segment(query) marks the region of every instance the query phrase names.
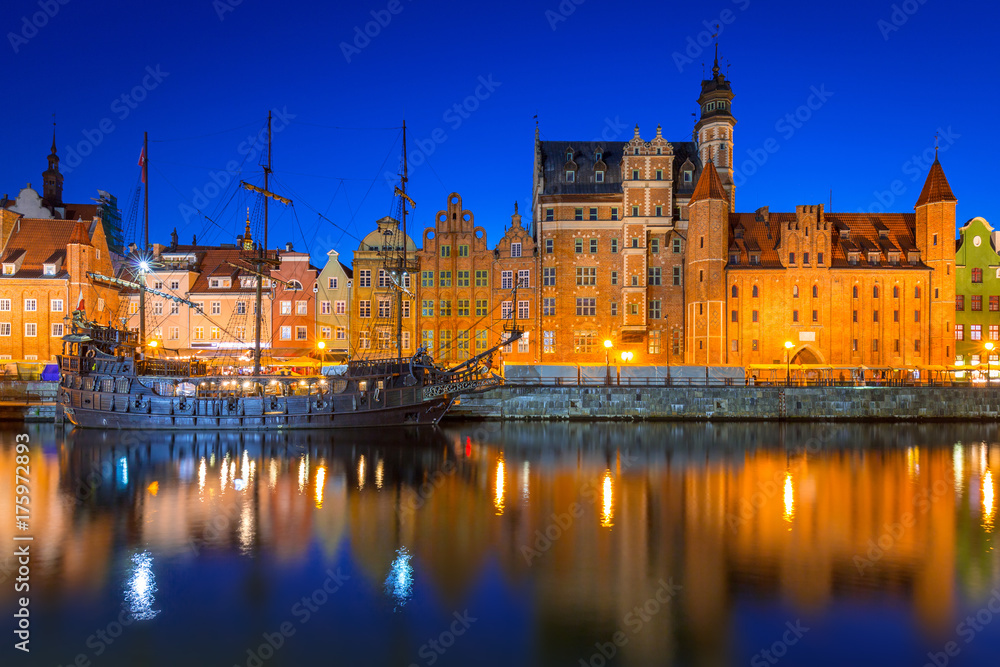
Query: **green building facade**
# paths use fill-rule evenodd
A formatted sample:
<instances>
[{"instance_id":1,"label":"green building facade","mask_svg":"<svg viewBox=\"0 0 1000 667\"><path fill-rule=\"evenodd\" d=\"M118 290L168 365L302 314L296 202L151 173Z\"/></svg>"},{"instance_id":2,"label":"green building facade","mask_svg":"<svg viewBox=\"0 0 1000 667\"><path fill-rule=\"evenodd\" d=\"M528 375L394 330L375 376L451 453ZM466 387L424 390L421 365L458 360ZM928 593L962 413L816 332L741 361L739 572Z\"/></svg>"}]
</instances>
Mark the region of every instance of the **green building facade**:
<instances>
[{"instance_id":1,"label":"green building facade","mask_svg":"<svg viewBox=\"0 0 1000 667\"><path fill-rule=\"evenodd\" d=\"M991 366L990 373L994 380L1000 376L1000 258L996 246L996 234L985 218L977 217L968 221L959 231L955 260L956 302L955 338L956 342L956 364L974 369L971 378L984 380L987 362ZM987 350L990 343L996 346L991 350Z\"/></svg>"}]
</instances>

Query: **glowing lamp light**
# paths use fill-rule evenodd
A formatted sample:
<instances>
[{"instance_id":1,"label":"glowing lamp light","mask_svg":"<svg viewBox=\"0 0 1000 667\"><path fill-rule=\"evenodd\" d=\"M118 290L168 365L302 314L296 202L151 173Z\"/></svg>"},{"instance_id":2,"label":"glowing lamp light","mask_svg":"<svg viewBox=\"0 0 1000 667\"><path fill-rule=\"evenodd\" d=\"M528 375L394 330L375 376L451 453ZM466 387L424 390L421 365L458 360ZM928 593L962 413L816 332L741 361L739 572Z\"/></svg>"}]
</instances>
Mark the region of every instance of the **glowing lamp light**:
<instances>
[{"instance_id":1,"label":"glowing lamp light","mask_svg":"<svg viewBox=\"0 0 1000 667\"><path fill-rule=\"evenodd\" d=\"M993 350L995 346L993 342L989 342L985 343L985 348L988 352Z\"/></svg>"},{"instance_id":2,"label":"glowing lamp light","mask_svg":"<svg viewBox=\"0 0 1000 667\"><path fill-rule=\"evenodd\" d=\"M794 343L790 341L786 341L784 344L785 348L790 350L794 347Z\"/></svg>"},{"instance_id":3,"label":"glowing lamp light","mask_svg":"<svg viewBox=\"0 0 1000 667\"><path fill-rule=\"evenodd\" d=\"M621 356L622 361L626 362L631 361L634 357L634 356L633 352L627 351L623 351L620 356Z\"/></svg>"},{"instance_id":4,"label":"glowing lamp light","mask_svg":"<svg viewBox=\"0 0 1000 667\"><path fill-rule=\"evenodd\" d=\"M610 348L614 345L613 344L611 340L605 340L604 343L603 342L605 348Z\"/></svg>"},{"instance_id":5,"label":"glowing lamp light","mask_svg":"<svg viewBox=\"0 0 1000 667\"><path fill-rule=\"evenodd\" d=\"M145 273L150 271L150 266L148 262L149 261L143 260L139 262L138 266L141 271Z\"/></svg>"},{"instance_id":6,"label":"glowing lamp light","mask_svg":"<svg viewBox=\"0 0 1000 667\"><path fill-rule=\"evenodd\" d=\"M325 342L321 341L320 340L317 344L318 349L321 350L325 349L326 345Z\"/></svg>"},{"instance_id":7,"label":"glowing lamp light","mask_svg":"<svg viewBox=\"0 0 1000 667\"><path fill-rule=\"evenodd\" d=\"M148 343L148 346L152 348L156 348L158 346L158 342L155 340L153 340Z\"/></svg>"}]
</instances>

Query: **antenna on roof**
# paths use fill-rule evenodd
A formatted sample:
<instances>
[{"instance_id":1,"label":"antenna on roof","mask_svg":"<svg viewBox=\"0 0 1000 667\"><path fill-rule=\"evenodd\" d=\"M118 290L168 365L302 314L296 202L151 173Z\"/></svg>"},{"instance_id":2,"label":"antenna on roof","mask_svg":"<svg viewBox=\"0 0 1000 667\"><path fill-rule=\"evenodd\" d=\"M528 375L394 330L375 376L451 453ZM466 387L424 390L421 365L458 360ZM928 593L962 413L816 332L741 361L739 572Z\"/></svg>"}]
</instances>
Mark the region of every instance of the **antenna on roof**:
<instances>
[{"instance_id":1,"label":"antenna on roof","mask_svg":"<svg viewBox=\"0 0 1000 667\"><path fill-rule=\"evenodd\" d=\"M935 132L934 138L935 142L935 160L936 162L938 157L939 141L939 133Z\"/></svg>"},{"instance_id":2,"label":"antenna on roof","mask_svg":"<svg viewBox=\"0 0 1000 667\"><path fill-rule=\"evenodd\" d=\"M829 202L829 212L833 212L832 199L832 188L830 189Z\"/></svg>"}]
</instances>

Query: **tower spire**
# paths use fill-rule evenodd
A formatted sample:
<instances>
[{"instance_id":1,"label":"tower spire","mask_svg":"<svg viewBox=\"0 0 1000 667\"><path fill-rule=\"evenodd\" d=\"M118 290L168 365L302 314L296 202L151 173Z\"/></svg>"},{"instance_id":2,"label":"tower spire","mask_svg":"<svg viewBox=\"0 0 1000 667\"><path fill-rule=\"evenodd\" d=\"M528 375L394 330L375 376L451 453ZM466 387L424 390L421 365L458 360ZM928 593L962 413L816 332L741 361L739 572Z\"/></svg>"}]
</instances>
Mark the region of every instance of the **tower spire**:
<instances>
[{"instance_id":1,"label":"tower spire","mask_svg":"<svg viewBox=\"0 0 1000 667\"><path fill-rule=\"evenodd\" d=\"M713 74L713 78L718 77L720 71L718 57L718 39L716 33L715 53L714 64L712 70Z\"/></svg>"},{"instance_id":2,"label":"tower spire","mask_svg":"<svg viewBox=\"0 0 1000 667\"><path fill-rule=\"evenodd\" d=\"M56 136L56 128L55 113L53 113L53 137L51 149L51 154L54 155L57 153Z\"/></svg>"}]
</instances>

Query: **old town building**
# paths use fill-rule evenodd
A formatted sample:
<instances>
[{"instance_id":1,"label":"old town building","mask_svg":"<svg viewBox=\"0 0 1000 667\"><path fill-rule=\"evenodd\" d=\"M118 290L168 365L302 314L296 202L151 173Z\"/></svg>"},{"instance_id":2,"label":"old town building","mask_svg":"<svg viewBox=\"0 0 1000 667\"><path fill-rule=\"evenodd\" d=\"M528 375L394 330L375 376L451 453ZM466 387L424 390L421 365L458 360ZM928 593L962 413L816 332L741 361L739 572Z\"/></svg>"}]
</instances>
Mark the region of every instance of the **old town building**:
<instances>
[{"instance_id":1,"label":"old town building","mask_svg":"<svg viewBox=\"0 0 1000 667\"><path fill-rule=\"evenodd\" d=\"M502 361L506 363L539 363L545 340L540 340L538 319L539 271L539 257L536 244L529 230L523 226L516 202L510 225L495 247L492 277L493 327L490 338L476 341L476 353L481 352L498 342L498 336L506 340L512 324L521 332L520 339L502 348Z\"/></svg>"},{"instance_id":2,"label":"old town building","mask_svg":"<svg viewBox=\"0 0 1000 667\"><path fill-rule=\"evenodd\" d=\"M326 359L344 360L348 354L349 329L350 321L349 309L351 301L352 277L352 269L340 261L339 252L331 248L327 253L328 260L318 277L317 307L316 312L317 339L323 342L327 351Z\"/></svg>"},{"instance_id":3,"label":"old town building","mask_svg":"<svg viewBox=\"0 0 1000 667\"><path fill-rule=\"evenodd\" d=\"M977 217L968 221L959 231L955 261L955 363L975 368L990 362L994 378L1000 367L1000 273L1000 255L997 251L997 233L984 218ZM993 349L987 349L988 342L993 345Z\"/></svg>"},{"instance_id":4,"label":"old town building","mask_svg":"<svg viewBox=\"0 0 1000 667\"><path fill-rule=\"evenodd\" d=\"M352 358L391 358L398 355L411 356L416 350L414 334L416 330L415 300L416 296L414 271L417 248L411 238L404 234L398 221L390 217L384 217L376 222L376 229L365 236L354 255L350 319L350 354ZM401 262L404 252L410 269L397 279L390 275L390 267ZM401 351L396 346L397 335L401 340Z\"/></svg>"},{"instance_id":5,"label":"old town building","mask_svg":"<svg viewBox=\"0 0 1000 667\"><path fill-rule=\"evenodd\" d=\"M13 220L2 253L2 274L0 278L0 359L49 361L61 352L62 336L69 332L73 310L82 310L87 319L106 325L111 324L118 308L119 291L93 282L88 273L93 272L108 275L113 273L111 257L100 221L96 218L89 222L67 220L18 218Z\"/></svg>"},{"instance_id":6,"label":"old town building","mask_svg":"<svg viewBox=\"0 0 1000 667\"><path fill-rule=\"evenodd\" d=\"M281 264L269 274L274 280L270 304L272 314L271 357L293 357L306 355L317 350L316 323L316 308L318 289L317 279L319 271L310 264L310 257L308 252L295 252L289 242L280 254Z\"/></svg>"}]
</instances>

